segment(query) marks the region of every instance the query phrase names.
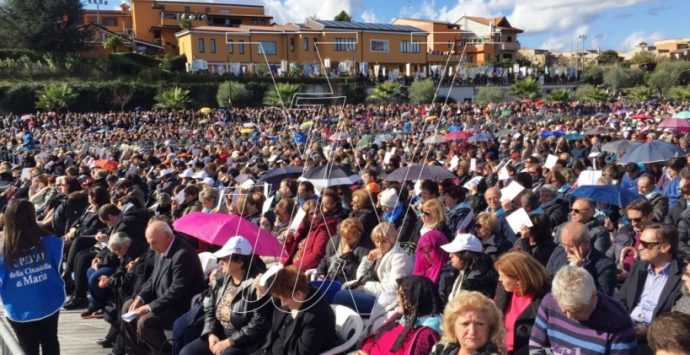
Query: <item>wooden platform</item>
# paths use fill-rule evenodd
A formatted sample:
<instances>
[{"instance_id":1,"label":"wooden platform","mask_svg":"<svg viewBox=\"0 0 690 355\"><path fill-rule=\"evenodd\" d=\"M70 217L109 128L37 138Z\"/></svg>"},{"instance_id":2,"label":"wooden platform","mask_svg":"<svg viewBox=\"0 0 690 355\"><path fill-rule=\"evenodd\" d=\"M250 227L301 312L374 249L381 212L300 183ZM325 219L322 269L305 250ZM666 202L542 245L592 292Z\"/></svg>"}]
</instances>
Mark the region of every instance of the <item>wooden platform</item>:
<instances>
[{"instance_id":1,"label":"wooden platform","mask_svg":"<svg viewBox=\"0 0 690 355\"><path fill-rule=\"evenodd\" d=\"M64 310L60 312L58 333L61 349L61 354L68 355L104 355L110 353L111 349L103 349L100 345L96 344L96 340L105 336L110 325L101 319L81 319L80 314L83 310L67 311ZM2 318L6 325L10 330L12 330L3 313ZM0 312L2 311L0 305Z\"/></svg>"}]
</instances>

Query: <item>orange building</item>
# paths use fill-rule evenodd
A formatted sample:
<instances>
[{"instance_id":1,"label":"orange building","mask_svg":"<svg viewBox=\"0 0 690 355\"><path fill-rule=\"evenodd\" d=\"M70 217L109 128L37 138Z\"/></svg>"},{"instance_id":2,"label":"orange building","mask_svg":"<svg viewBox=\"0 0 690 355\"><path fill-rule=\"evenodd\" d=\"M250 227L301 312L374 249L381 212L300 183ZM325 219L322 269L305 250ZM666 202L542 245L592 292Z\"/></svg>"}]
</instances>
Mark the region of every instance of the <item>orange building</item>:
<instances>
[{"instance_id":1,"label":"orange building","mask_svg":"<svg viewBox=\"0 0 690 355\"><path fill-rule=\"evenodd\" d=\"M470 63L481 65L487 62L507 60L514 62L517 58L517 51L521 48L517 35L524 32L520 29L515 28L508 22L507 17L487 18L468 16L464 16L456 22L463 36L463 38L459 46L465 48L467 59Z\"/></svg>"}]
</instances>

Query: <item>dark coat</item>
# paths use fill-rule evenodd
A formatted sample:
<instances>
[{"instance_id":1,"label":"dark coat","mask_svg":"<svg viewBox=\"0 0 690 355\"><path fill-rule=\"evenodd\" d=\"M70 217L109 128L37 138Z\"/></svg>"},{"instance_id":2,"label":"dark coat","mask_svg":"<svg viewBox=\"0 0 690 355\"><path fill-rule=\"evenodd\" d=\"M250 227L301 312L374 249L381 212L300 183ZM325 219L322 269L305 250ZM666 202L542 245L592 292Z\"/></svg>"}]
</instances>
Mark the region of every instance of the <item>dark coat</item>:
<instances>
[{"instance_id":1,"label":"dark coat","mask_svg":"<svg viewBox=\"0 0 690 355\"><path fill-rule=\"evenodd\" d=\"M470 207L459 207L461 208L456 208L447 214L447 222L451 235L452 236L459 232L462 233L468 233L472 232L471 227L472 229L474 214Z\"/></svg>"},{"instance_id":2,"label":"dark coat","mask_svg":"<svg viewBox=\"0 0 690 355\"><path fill-rule=\"evenodd\" d=\"M155 252L149 249L148 244L133 240L131 245L127 253L120 263L115 272L109 278L109 287L120 292L124 299L134 294L138 293L146 280L150 277L153 270L155 258ZM137 260L131 272L126 271L127 264L135 260Z\"/></svg>"},{"instance_id":3,"label":"dark coat","mask_svg":"<svg viewBox=\"0 0 690 355\"><path fill-rule=\"evenodd\" d=\"M632 267L626 279L616 294L614 298L624 306L629 314L638 305L648 273L647 269L649 264L642 261L637 261ZM670 312L673 306L682 295L682 287L683 283L681 279L686 267L679 261L674 259L671 262L668 279L661 293L657 304L653 313L653 319L662 313Z\"/></svg>"},{"instance_id":4,"label":"dark coat","mask_svg":"<svg viewBox=\"0 0 690 355\"><path fill-rule=\"evenodd\" d=\"M413 230L411 235L406 239L401 235L399 239L399 242L413 243L416 246L421 236L421 230L424 224L422 220L420 219L416 222L416 226ZM444 234L448 240L453 240L454 236L447 224L444 222L440 222L434 229L438 230Z\"/></svg>"},{"instance_id":5,"label":"dark coat","mask_svg":"<svg viewBox=\"0 0 690 355\"><path fill-rule=\"evenodd\" d=\"M77 191L72 193L56 207L55 213L52 220L52 229L55 235L62 236L67 233L72 226L81 218L88 205L88 195L86 191Z\"/></svg>"},{"instance_id":6,"label":"dark coat","mask_svg":"<svg viewBox=\"0 0 690 355\"><path fill-rule=\"evenodd\" d=\"M615 263L601 252L595 249L590 249L591 253L588 260L583 266L593 277L598 290L607 295L612 295L615 289L617 276ZM564 266L569 264L565 250L562 246L558 246L553 252L547 264L546 268L548 273L552 277Z\"/></svg>"},{"instance_id":7,"label":"dark coat","mask_svg":"<svg viewBox=\"0 0 690 355\"><path fill-rule=\"evenodd\" d=\"M535 297L528 307L519 315L515 321L514 329L513 354L529 354L529 340L532 328L533 325L537 316L538 309L542 299L549 289L545 289L537 295ZM500 282L496 290L496 295L494 301L496 305L503 314L507 313L508 308L511 303L513 293L505 290Z\"/></svg>"},{"instance_id":8,"label":"dark coat","mask_svg":"<svg viewBox=\"0 0 690 355\"><path fill-rule=\"evenodd\" d=\"M512 244L503 236L496 234L492 234L487 241L482 243L483 248L485 253L493 260L491 261L496 261L502 254L512 249Z\"/></svg>"},{"instance_id":9,"label":"dark coat","mask_svg":"<svg viewBox=\"0 0 690 355\"><path fill-rule=\"evenodd\" d=\"M513 250L523 251L529 254L539 261L542 265L546 266L553 252L557 246L552 240L549 240L532 245L529 244L529 240L526 238L520 238L514 243Z\"/></svg>"},{"instance_id":10,"label":"dark coat","mask_svg":"<svg viewBox=\"0 0 690 355\"><path fill-rule=\"evenodd\" d=\"M297 316L293 319L289 311L283 310L277 310L273 312L270 332L266 335L266 339L259 351L253 354L260 355L316 355L335 347L337 340L335 325L335 316L330 304L313 288L309 293Z\"/></svg>"},{"instance_id":11,"label":"dark coat","mask_svg":"<svg viewBox=\"0 0 690 355\"><path fill-rule=\"evenodd\" d=\"M687 201L684 197L680 197L677 201L674 206L671 206L670 212L665 216L664 223L667 224L677 225L681 218L682 213L687 209Z\"/></svg>"},{"instance_id":12,"label":"dark coat","mask_svg":"<svg viewBox=\"0 0 690 355\"><path fill-rule=\"evenodd\" d=\"M357 218L363 225L364 229L364 233L361 237L370 240L370 235L372 231L378 224L379 219L375 210L371 207L367 207L350 212L349 217Z\"/></svg>"},{"instance_id":13,"label":"dark coat","mask_svg":"<svg viewBox=\"0 0 690 355\"><path fill-rule=\"evenodd\" d=\"M449 344L440 343L436 344L432 350L431 355L455 355L459 353L460 347L459 343L454 342ZM494 344L488 344L472 353L475 355L499 355L498 349Z\"/></svg>"},{"instance_id":14,"label":"dark coat","mask_svg":"<svg viewBox=\"0 0 690 355\"><path fill-rule=\"evenodd\" d=\"M317 270L317 275L323 275L328 279L344 282L357 279L356 272L362 259L366 257L373 246L362 238L353 251L337 256L336 252L340 243L340 236L334 236L328 244L326 248L326 256L322 258Z\"/></svg>"},{"instance_id":15,"label":"dark coat","mask_svg":"<svg viewBox=\"0 0 690 355\"><path fill-rule=\"evenodd\" d=\"M603 223L598 220L593 218L585 224L587 227L589 232L592 237L592 244L595 249L603 253L607 252L611 245L611 239L609 231L604 227ZM555 229L554 233L555 237L554 242L558 244L560 243L560 237L562 229L565 224L561 224Z\"/></svg>"},{"instance_id":16,"label":"dark coat","mask_svg":"<svg viewBox=\"0 0 690 355\"><path fill-rule=\"evenodd\" d=\"M567 202L562 200L560 197L555 197L554 200L545 203L541 206L544 211L544 213L548 218L553 228L560 225L568 220L569 207Z\"/></svg>"},{"instance_id":17,"label":"dark coat","mask_svg":"<svg viewBox=\"0 0 690 355\"><path fill-rule=\"evenodd\" d=\"M476 263L468 270L462 283L461 290L472 291L477 291L490 298L494 297L498 281L498 275L493 267L493 263L489 256L482 253ZM444 303L448 303L451 292L456 279L460 274L456 269L451 274L447 276L443 284L446 286L439 290L442 299Z\"/></svg>"},{"instance_id":18,"label":"dark coat","mask_svg":"<svg viewBox=\"0 0 690 355\"><path fill-rule=\"evenodd\" d=\"M404 212L395 220L393 222L398 231L399 235L399 241L406 241L410 240L412 234L414 234L418 222L418 218L412 208L408 208L408 206L404 206L403 209Z\"/></svg>"},{"instance_id":19,"label":"dark coat","mask_svg":"<svg viewBox=\"0 0 690 355\"><path fill-rule=\"evenodd\" d=\"M653 206L654 217L657 222L662 223L669 211L669 198L661 193L655 193L653 197L647 201Z\"/></svg>"},{"instance_id":20,"label":"dark coat","mask_svg":"<svg viewBox=\"0 0 690 355\"><path fill-rule=\"evenodd\" d=\"M100 231L104 231L107 227L98 217L98 212L86 211L78 221L74 225L77 229L76 237L91 237L95 235Z\"/></svg>"},{"instance_id":21,"label":"dark coat","mask_svg":"<svg viewBox=\"0 0 690 355\"><path fill-rule=\"evenodd\" d=\"M157 253L153 273L143 286L138 295L150 306L152 312L160 318L162 329L172 329L173 322L181 315L189 310L192 297L206 288L205 279L198 256L194 248L178 237L175 237L166 256Z\"/></svg>"},{"instance_id":22,"label":"dark coat","mask_svg":"<svg viewBox=\"0 0 690 355\"><path fill-rule=\"evenodd\" d=\"M256 350L266 333L270 328L270 323L274 307L268 294L259 297L253 285L254 278L262 271L258 268L251 267L248 278L240 284L241 288L230 304L231 311L230 322L233 326L230 337L236 346L247 353ZM221 323L216 319L216 310L228 285L232 281L230 277L219 278L213 289L204 301L204 326L201 336L206 338L211 333L221 337L227 334Z\"/></svg>"}]
</instances>

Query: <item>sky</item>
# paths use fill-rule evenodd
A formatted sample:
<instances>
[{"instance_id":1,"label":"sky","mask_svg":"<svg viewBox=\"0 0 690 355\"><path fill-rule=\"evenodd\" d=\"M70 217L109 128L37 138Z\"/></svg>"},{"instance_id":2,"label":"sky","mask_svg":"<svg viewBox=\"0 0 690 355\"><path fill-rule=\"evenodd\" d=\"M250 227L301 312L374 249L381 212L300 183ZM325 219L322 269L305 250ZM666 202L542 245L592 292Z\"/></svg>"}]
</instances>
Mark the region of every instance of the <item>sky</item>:
<instances>
[{"instance_id":1,"label":"sky","mask_svg":"<svg viewBox=\"0 0 690 355\"><path fill-rule=\"evenodd\" d=\"M577 40L578 36L585 35L585 48L590 49L613 49L625 52L643 41L652 42L659 39L690 38L690 28L687 24L687 15L690 11L690 0L421 0L219 0L194 0L194 2L255 4L263 4L268 14L274 17L275 23L302 23L308 17L313 16L320 19L331 19L342 10L347 11L358 22L391 23L394 18L401 17L440 20L454 22L464 15L489 17L506 16L512 25L525 31L518 38L524 48L535 48L569 52L575 43L582 49L582 41ZM120 1L108 0L108 8L119 6ZM88 0L83 0L86 7L91 9L96 6L87 4Z\"/></svg>"}]
</instances>

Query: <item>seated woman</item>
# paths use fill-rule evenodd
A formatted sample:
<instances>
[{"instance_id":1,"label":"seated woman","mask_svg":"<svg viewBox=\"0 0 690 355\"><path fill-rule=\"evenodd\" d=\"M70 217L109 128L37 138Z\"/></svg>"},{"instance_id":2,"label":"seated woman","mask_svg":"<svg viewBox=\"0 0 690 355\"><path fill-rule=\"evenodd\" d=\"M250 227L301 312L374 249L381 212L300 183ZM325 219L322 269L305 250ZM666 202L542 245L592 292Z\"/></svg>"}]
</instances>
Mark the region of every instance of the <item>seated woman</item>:
<instances>
[{"instance_id":1,"label":"seated woman","mask_svg":"<svg viewBox=\"0 0 690 355\"><path fill-rule=\"evenodd\" d=\"M493 261L497 260L499 256L505 252L510 250L512 246L510 242L507 240L507 236L496 233L500 231L499 224L495 216L488 212L482 212L477 215L475 223L475 235L481 242L483 252L488 255L491 259Z\"/></svg>"},{"instance_id":2,"label":"seated woman","mask_svg":"<svg viewBox=\"0 0 690 355\"><path fill-rule=\"evenodd\" d=\"M300 269L305 271L317 267L326 254L326 249L331 237L336 234L337 225L340 220L339 198L336 192L328 190L324 190L320 203L320 212L315 208L313 214L309 214L305 217L297 231L292 235L286 236L285 245L288 255L284 261L284 265L294 265Z\"/></svg>"},{"instance_id":3,"label":"seated woman","mask_svg":"<svg viewBox=\"0 0 690 355\"><path fill-rule=\"evenodd\" d=\"M199 200L202 207L201 212L218 212L218 207L220 195L218 190L214 188L208 186L203 188L199 195Z\"/></svg>"},{"instance_id":4,"label":"seated woman","mask_svg":"<svg viewBox=\"0 0 690 355\"><path fill-rule=\"evenodd\" d=\"M472 291L461 291L445 308L443 315L442 332L443 336L441 342L437 344L432 354L435 355L506 354L503 342L505 335L501 313L493 302L481 293Z\"/></svg>"},{"instance_id":5,"label":"seated woman","mask_svg":"<svg viewBox=\"0 0 690 355\"><path fill-rule=\"evenodd\" d=\"M338 291L341 289L342 283L356 279L356 273L362 259L366 258L370 250L363 237L364 231L362 223L356 218L351 217L344 220L338 226L338 235L333 237L326 247L326 255L321 261L317 269L313 271L319 281L312 282L312 285L319 288L330 302Z\"/></svg>"},{"instance_id":6,"label":"seated woman","mask_svg":"<svg viewBox=\"0 0 690 355\"><path fill-rule=\"evenodd\" d=\"M397 280L398 285L397 294L397 312L369 337L365 338L361 350L356 353L360 355L393 354L407 355L405 354L424 355L429 354L432 348L440 339L441 312L443 307L435 285L427 278L423 276L407 276Z\"/></svg>"},{"instance_id":7,"label":"seated woman","mask_svg":"<svg viewBox=\"0 0 690 355\"><path fill-rule=\"evenodd\" d=\"M460 290L478 291L489 297L493 297L495 292L498 276L492 265L490 257L482 252L482 245L478 238L471 234L458 234L454 241L441 247L450 254L450 260L454 273L444 280L444 286L440 290L442 298L446 303L451 301L458 294Z\"/></svg>"},{"instance_id":8,"label":"seated woman","mask_svg":"<svg viewBox=\"0 0 690 355\"><path fill-rule=\"evenodd\" d=\"M350 212L349 217L353 217L358 219L363 224L364 232L362 237L369 242L372 229L378 224L378 218L377 213L373 206L373 199L369 194L366 189L360 189L352 192L352 211Z\"/></svg>"},{"instance_id":9,"label":"seated woman","mask_svg":"<svg viewBox=\"0 0 690 355\"><path fill-rule=\"evenodd\" d=\"M548 216L542 214L540 215L531 215L530 219L533 225L532 227L522 227L519 234L519 238L514 242L513 250L526 252L538 260L545 267L547 263L556 246L557 246L553 240L552 229Z\"/></svg>"},{"instance_id":10,"label":"seated woman","mask_svg":"<svg viewBox=\"0 0 690 355\"><path fill-rule=\"evenodd\" d=\"M406 240L406 242L401 244L413 246L415 251L416 245L424 234L434 231L438 232L445 236L447 242L452 237L452 233L446 223L446 219L447 219L444 206L438 199L431 199L422 203L420 207L421 217L417 223L416 228L408 239L406 236L401 236L401 240Z\"/></svg>"},{"instance_id":11,"label":"seated woman","mask_svg":"<svg viewBox=\"0 0 690 355\"><path fill-rule=\"evenodd\" d=\"M448 242L447 235L443 233L442 229L437 229L439 225L445 226L444 222L445 218L445 212L442 204L437 200L430 200L423 203L421 210L424 224L422 228L422 234L417 243L416 250L415 263L412 274L425 276L437 284L440 280L442 268L446 263L449 255L440 247Z\"/></svg>"},{"instance_id":12,"label":"seated woman","mask_svg":"<svg viewBox=\"0 0 690 355\"><path fill-rule=\"evenodd\" d=\"M261 335L264 341L259 350L252 354L256 355L311 354L316 355L335 347L338 341L336 333L334 312L324 297L307 283L306 275L300 273L293 265L278 271L270 283L270 293L276 303L280 302L281 308L274 311L270 324L270 331ZM266 290L259 282L259 275L253 283L262 295ZM273 307L273 303L269 303L269 307Z\"/></svg>"},{"instance_id":13,"label":"seated woman","mask_svg":"<svg viewBox=\"0 0 690 355\"><path fill-rule=\"evenodd\" d=\"M502 312L504 316L504 327L506 331L505 344L508 351L512 354L529 354L529 339L532 327L536 318L539 305L544 295L549 291L550 285L548 275L544 266L537 260L528 254L522 252L514 251L502 255L494 265L499 275L499 284L496 291L495 304Z\"/></svg>"},{"instance_id":14,"label":"seated woman","mask_svg":"<svg viewBox=\"0 0 690 355\"><path fill-rule=\"evenodd\" d=\"M344 285L345 289L338 291L333 300L334 304L344 305L356 311L364 317L368 317L379 295L386 292L393 292L397 290L396 280L401 277L411 275L414 264L414 257L406 253L396 242L398 233L396 228L388 222L382 222L372 230L372 238L376 247L361 262L357 270L357 281L349 281Z\"/></svg>"},{"instance_id":15,"label":"seated woman","mask_svg":"<svg viewBox=\"0 0 690 355\"><path fill-rule=\"evenodd\" d=\"M184 193L184 200L179 206L174 198L173 201L173 216L175 220L189 213L193 212L197 212L202 210L202 205L198 198L199 197L200 189L197 185L188 185L183 189Z\"/></svg>"},{"instance_id":16,"label":"seated woman","mask_svg":"<svg viewBox=\"0 0 690 355\"><path fill-rule=\"evenodd\" d=\"M201 337L184 346L180 352L181 355L202 354L213 354L233 355L248 354L256 350L260 341L269 329L273 306L266 295L260 298L254 285L254 278L263 271L263 265L258 258L253 256L251 243L243 237L236 236L229 239L221 249L213 254L219 261L221 268L220 274L212 290L204 301L204 325Z\"/></svg>"}]
</instances>

